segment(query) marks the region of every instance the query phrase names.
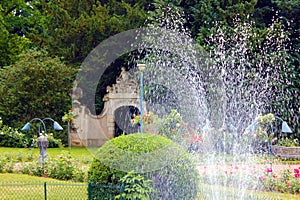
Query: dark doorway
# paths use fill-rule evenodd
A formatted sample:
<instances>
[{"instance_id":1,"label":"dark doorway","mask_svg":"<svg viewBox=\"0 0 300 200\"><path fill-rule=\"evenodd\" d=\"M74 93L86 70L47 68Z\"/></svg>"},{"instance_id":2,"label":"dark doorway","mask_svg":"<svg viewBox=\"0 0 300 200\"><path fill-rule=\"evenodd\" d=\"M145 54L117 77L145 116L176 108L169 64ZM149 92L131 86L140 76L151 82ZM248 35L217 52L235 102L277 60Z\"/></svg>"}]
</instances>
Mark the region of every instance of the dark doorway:
<instances>
[{"instance_id":1,"label":"dark doorway","mask_svg":"<svg viewBox=\"0 0 300 200\"><path fill-rule=\"evenodd\" d=\"M131 122L134 117L134 116L139 114L139 109L133 106L121 106L123 107L119 107L115 112L115 137L117 137L123 134L137 133L138 132L139 126Z\"/></svg>"}]
</instances>

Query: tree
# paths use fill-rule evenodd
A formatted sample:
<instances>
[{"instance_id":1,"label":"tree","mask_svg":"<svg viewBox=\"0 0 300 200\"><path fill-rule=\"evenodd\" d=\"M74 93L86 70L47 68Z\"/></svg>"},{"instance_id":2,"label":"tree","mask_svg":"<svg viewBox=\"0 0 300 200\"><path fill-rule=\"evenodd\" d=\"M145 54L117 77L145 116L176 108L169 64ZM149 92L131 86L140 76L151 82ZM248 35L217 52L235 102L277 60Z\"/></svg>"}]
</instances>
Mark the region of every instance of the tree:
<instances>
[{"instance_id":1,"label":"tree","mask_svg":"<svg viewBox=\"0 0 300 200\"><path fill-rule=\"evenodd\" d=\"M13 13L14 9L9 6L2 3L0 5L0 67L14 63L18 54L19 54L23 51L28 49L30 44L30 42L27 37L23 37L17 34L17 32L13 30L15 17L16 14Z\"/></svg>"},{"instance_id":2,"label":"tree","mask_svg":"<svg viewBox=\"0 0 300 200\"><path fill-rule=\"evenodd\" d=\"M49 57L46 51L33 49L21 54L18 61L14 64L4 67L0 72L0 115L8 126L19 127L30 120L35 117L50 117L59 121L66 110L68 110L71 104L71 99L69 95L72 85L75 70L65 64L57 57Z\"/></svg>"},{"instance_id":3,"label":"tree","mask_svg":"<svg viewBox=\"0 0 300 200\"><path fill-rule=\"evenodd\" d=\"M145 19L144 0L134 3L130 1L118 1L114 0L104 1L98 1L84 0L80 1L70 0L65 1L50 1L47 3L43 1L36 5L36 9L41 13L43 21L46 25L42 27L42 33L32 31L27 35L38 47L46 47L50 55L55 55L64 58L66 62L75 65L79 65L90 52L94 48L101 42L110 36L114 35L123 31L128 30L133 28L137 28L143 24Z\"/></svg>"},{"instance_id":4,"label":"tree","mask_svg":"<svg viewBox=\"0 0 300 200\"><path fill-rule=\"evenodd\" d=\"M200 0L188 9L190 9L190 19L192 35L197 38L200 44L204 45L205 41L204 40L211 34L211 30L214 26L213 22L218 21L223 23L229 26L233 26L233 21L237 16L242 19L245 19L248 15L253 13L257 0L246 0L248 1L240 0L231 1L223 0Z\"/></svg>"}]
</instances>

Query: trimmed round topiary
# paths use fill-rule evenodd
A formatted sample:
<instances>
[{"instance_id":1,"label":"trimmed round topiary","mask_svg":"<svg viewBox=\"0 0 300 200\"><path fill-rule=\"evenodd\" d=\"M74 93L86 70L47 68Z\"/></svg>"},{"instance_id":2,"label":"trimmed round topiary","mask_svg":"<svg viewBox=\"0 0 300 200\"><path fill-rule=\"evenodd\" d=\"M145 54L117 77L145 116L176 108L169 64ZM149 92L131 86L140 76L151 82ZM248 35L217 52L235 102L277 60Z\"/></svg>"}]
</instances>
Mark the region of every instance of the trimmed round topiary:
<instances>
[{"instance_id":1,"label":"trimmed round topiary","mask_svg":"<svg viewBox=\"0 0 300 200\"><path fill-rule=\"evenodd\" d=\"M123 135L108 141L98 150L89 170L88 175L88 181L92 183L107 183L120 184L120 179L125 176L128 172L133 171L138 174L142 175L146 179L151 179L154 191L151 195L151 199L167 199L190 200L196 198L199 182L199 176L195 165L190 158L188 152L168 138L150 133L135 133L137 134Z\"/></svg>"}]
</instances>

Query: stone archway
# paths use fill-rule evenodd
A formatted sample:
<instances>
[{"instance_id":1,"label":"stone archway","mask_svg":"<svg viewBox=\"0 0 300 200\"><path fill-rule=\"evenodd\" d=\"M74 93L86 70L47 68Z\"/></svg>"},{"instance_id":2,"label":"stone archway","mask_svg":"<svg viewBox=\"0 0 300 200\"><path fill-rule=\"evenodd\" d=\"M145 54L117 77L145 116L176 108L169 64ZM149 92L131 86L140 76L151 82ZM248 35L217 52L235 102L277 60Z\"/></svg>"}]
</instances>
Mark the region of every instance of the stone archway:
<instances>
[{"instance_id":1,"label":"stone archway","mask_svg":"<svg viewBox=\"0 0 300 200\"><path fill-rule=\"evenodd\" d=\"M75 118L74 123L76 129L73 131L71 139L72 145L76 144L82 146L100 146L104 144L108 140L115 136L115 128L116 118L115 114L119 108L131 106L132 107L139 108L140 103L139 96L139 87L138 83L134 80L130 78L129 74L123 66L120 76L116 79L116 83L111 86L107 86L107 94L103 97L104 104L104 108L100 115L92 115L88 109L77 100L74 100L73 105L75 114ZM147 103L143 102L143 112L146 113L146 104Z\"/></svg>"}]
</instances>

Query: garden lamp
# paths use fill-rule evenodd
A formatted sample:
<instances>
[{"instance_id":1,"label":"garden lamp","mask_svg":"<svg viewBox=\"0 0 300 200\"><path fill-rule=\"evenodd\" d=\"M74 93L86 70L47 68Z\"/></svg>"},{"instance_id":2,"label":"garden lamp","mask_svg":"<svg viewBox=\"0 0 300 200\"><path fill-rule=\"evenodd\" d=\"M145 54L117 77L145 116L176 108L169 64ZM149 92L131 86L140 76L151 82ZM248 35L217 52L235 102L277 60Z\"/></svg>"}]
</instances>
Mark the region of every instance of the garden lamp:
<instances>
[{"instance_id":1,"label":"garden lamp","mask_svg":"<svg viewBox=\"0 0 300 200\"><path fill-rule=\"evenodd\" d=\"M257 128L257 124L259 123L255 122L253 123L246 128L245 130L248 131L252 132L256 131L258 127Z\"/></svg>"},{"instance_id":2,"label":"garden lamp","mask_svg":"<svg viewBox=\"0 0 300 200\"><path fill-rule=\"evenodd\" d=\"M48 120L52 121L53 122L53 126L54 130L61 131L59 130L63 130L63 129L60 124L56 121L52 120L54 119L48 118L44 118L43 121Z\"/></svg>"},{"instance_id":3,"label":"garden lamp","mask_svg":"<svg viewBox=\"0 0 300 200\"><path fill-rule=\"evenodd\" d=\"M286 133L292 133L292 131L290 127L288 125L286 121L282 121L282 125L281 132Z\"/></svg>"},{"instance_id":4,"label":"garden lamp","mask_svg":"<svg viewBox=\"0 0 300 200\"><path fill-rule=\"evenodd\" d=\"M292 133L292 131L290 127L288 126L287 122L280 118L280 117L275 116L274 115L275 119L279 119L282 123L281 128L281 132L284 133ZM258 122L256 121L254 122L245 129L245 130L253 132L257 130L258 126ZM272 172L272 150L271 145L272 145L270 141L269 140L268 138L268 149L270 156L270 169ZM269 134L266 131L266 133L267 138Z\"/></svg>"},{"instance_id":5,"label":"garden lamp","mask_svg":"<svg viewBox=\"0 0 300 200\"><path fill-rule=\"evenodd\" d=\"M30 123L28 121L22 128L21 130L23 131L30 130Z\"/></svg>"},{"instance_id":6,"label":"garden lamp","mask_svg":"<svg viewBox=\"0 0 300 200\"><path fill-rule=\"evenodd\" d=\"M43 126L44 130L44 134L46 134L46 126L44 122L45 120L49 120L53 122L53 126L54 130L63 130L63 128L57 122L50 118L46 118L42 119L38 118L34 118L28 122L23 126L21 130L24 131L30 130L30 123L35 120L38 120ZM46 153L46 149L48 145L48 140L44 137L46 136L40 136L40 127L39 130L39 136L38 140L40 140L40 144L39 149L40 147L40 157L42 158L41 162L43 166L43 171L44 169L44 154L48 154Z\"/></svg>"},{"instance_id":7,"label":"garden lamp","mask_svg":"<svg viewBox=\"0 0 300 200\"><path fill-rule=\"evenodd\" d=\"M143 131L143 120L142 122L143 118L143 72L145 69L146 65L144 64L137 64L138 68L140 72L140 133L144 132Z\"/></svg>"},{"instance_id":8,"label":"garden lamp","mask_svg":"<svg viewBox=\"0 0 300 200\"><path fill-rule=\"evenodd\" d=\"M202 131L204 131L205 132L210 130L211 128L210 127L210 123L208 119L206 119L206 123L202 129Z\"/></svg>"}]
</instances>

